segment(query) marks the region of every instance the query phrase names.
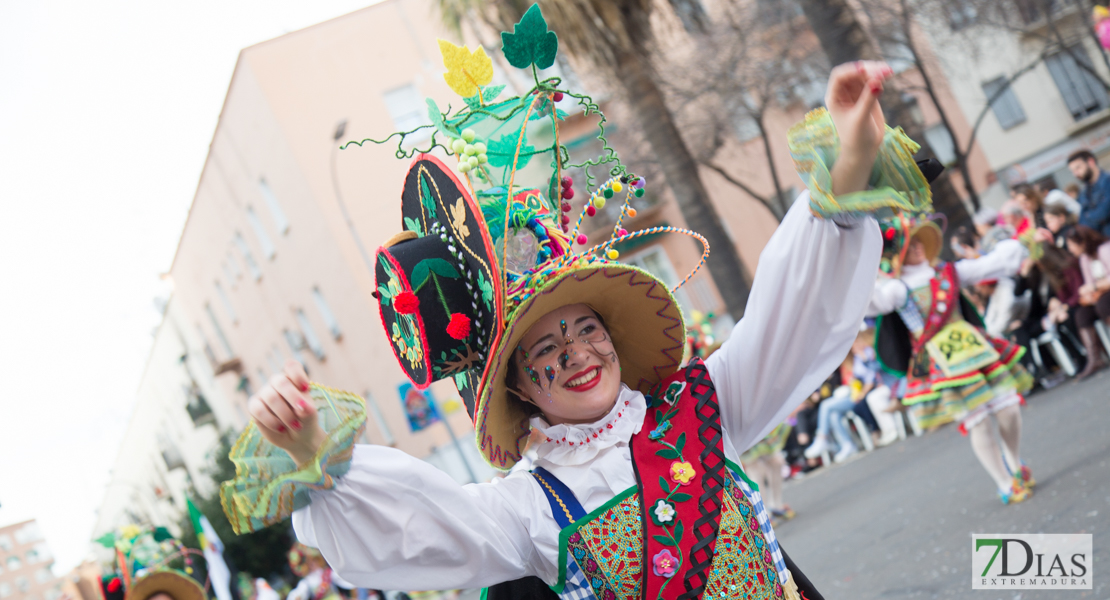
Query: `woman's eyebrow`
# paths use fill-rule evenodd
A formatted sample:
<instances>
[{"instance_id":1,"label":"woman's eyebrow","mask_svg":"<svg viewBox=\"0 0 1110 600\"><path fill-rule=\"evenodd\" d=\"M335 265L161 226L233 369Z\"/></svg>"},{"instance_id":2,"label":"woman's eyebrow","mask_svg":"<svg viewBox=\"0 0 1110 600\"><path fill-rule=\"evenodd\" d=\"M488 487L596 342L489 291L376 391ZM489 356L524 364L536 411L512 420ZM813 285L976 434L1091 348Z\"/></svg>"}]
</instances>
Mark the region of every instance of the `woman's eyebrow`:
<instances>
[{"instance_id":1,"label":"woman's eyebrow","mask_svg":"<svg viewBox=\"0 0 1110 600\"><path fill-rule=\"evenodd\" d=\"M548 334L538 339L529 347L533 349L538 345L546 340L555 338L555 334Z\"/></svg>"},{"instance_id":2,"label":"woman's eyebrow","mask_svg":"<svg viewBox=\"0 0 1110 600\"><path fill-rule=\"evenodd\" d=\"M598 318L593 315L586 315L588 316L583 316L578 318L575 322L575 326L576 325L583 322L584 321L592 319L596 319Z\"/></svg>"}]
</instances>

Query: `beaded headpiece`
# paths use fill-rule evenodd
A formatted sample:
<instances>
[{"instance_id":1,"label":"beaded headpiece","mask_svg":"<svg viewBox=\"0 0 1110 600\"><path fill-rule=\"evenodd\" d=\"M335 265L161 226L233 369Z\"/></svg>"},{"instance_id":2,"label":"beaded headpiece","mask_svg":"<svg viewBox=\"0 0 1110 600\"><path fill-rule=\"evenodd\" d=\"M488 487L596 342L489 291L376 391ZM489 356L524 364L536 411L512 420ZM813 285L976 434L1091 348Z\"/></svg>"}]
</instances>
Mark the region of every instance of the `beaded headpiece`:
<instances>
[{"instance_id":1,"label":"beaded headpiece","mask_svg":"<svg viewBox=\"0 0 1110 600\"><path fill-rule=\"evenodd\" d=\"M397 158L413 158L402 197L403 231L378 250L378 294L385 328L403 369L418 388L452 376L475 424L482 452L493 466L506 469L520 458L520 442L529 432L524 411L508 400L504 387L504 368L521 335L542 315L567 304L586 303L604 317L621 357L623 382L643 390L678 368L685 339L681 314L671 294L700 268L709 253L706 240L692 231L666 226L630 231L624 227L637 213L635 203L646 194L646 179L627 170L605 137L605 116L591 97L566 89L560 76L541 77L541 72L554 66L559 40L549 29L538 5L533 5L511 31L501 33L506 62L527 72L533 85L523 94L502 99L506 86L494 83L494 65L483 48L473 50L440 40L447 84L464 99L459 110L442 112L434 100L426 99L430 124L380 140L362 140L351 144L384 143L397 135ZM619 243L662 232L680 232L702 241L703 253L696 267L672 289L642 269L619 262ZM569 119L596 117L600 155L575 162L559 128ZM615 222L605 239L590 240L582 224L607 206ZM430 153L437 149L455 158L455 173ZM570 170L582 173L577 192ZM579 191L584 202L573 202Z\"/></svg>"}]
</instances>

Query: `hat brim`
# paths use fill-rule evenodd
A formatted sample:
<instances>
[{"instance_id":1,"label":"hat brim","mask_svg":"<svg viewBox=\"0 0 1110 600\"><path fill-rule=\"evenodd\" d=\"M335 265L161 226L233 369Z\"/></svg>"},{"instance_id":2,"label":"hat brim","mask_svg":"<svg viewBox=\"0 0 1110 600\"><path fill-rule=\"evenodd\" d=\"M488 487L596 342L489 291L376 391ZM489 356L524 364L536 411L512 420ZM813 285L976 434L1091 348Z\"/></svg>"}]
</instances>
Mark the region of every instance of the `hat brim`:
<instances>
[{"instance_id":1,"label":"hat brim","mask_svg":"<svg viewBox=\"0 0 1110 600\"><path fill-rule=\"evenodd\" d=\"M192 578L186 574L175 570L166 569L152 572L140 578L132 584L126 595L124 600L146 600L158 593L166 593L175 600L206 600L204 589Z\"/></svg>"},{"instance_id":2,"label":"hat brim","mask_svg":"<svg viewBox=\"0 0 1110 600\"><path fill-rule=\"evenodd\" d=\"M943 234L939 226L933 220L926 220L919 224L914 228L911 236L911 240L916 240L921 242L924 247L928 262L931 264L936 261L940 253L943 243Z\"/></svg>"},{"instance_id":3,"label":"hat brim","mask_svg":"<svg viewBox=\"0 0 1110 600\"><path fill-rule=\"evenodd\" d=\"M620 361L622 382L633 389L645 392L653 385L676 371L682 359L685 339L685 328L680 309L666 285L646 271L627 264L598 262L556 275L520 305L507 324L491 355L482 381L481 394L475 416L477 443L485 459L493 468L508 469L520 459L525 439L529 433L528 416L520 403L509 399L505 378L511 355L525 334L538 320L553 310L572 304L587 304L601 316L611 336Z\"/></svg>"}]
</instances>

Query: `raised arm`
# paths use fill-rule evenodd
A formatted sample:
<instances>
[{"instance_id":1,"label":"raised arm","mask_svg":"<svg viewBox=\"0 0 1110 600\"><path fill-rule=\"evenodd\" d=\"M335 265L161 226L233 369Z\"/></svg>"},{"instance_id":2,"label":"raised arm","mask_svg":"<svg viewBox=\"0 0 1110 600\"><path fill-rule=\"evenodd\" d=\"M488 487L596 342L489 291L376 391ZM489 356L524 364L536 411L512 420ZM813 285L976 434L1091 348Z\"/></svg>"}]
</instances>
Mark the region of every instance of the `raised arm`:
<instances>
[{"instance_id":1,"label":"raised arm","mask_svg":"<svg viewBox=\"0 0 1110 600\"><path fill-rule=\"evenodd\" d=\"M994 279L1016 275L1020 269L1022 261L1027 255L1025 248L1018 240L1005 240L998 243L990 253L974 259L964 259L956 262L955 266L959 280L961 286L973 285L985 280Z\"/></svg>"},{"instance_id":2,"label":"raised arm","mask_svg":"<svg viewBox=\"0 0 1110 600\"><path fill-rule=\"evenodd\" d=\"M843 226L810 214L808 193L804 191L762 252L745 315L735 327L728 341L706 361L716 387L724 428L737 454L742 453L776 426L844 360L858 331L870 298L883 244L877 223L868 216Z\"/></svg>"},{"instance_id":3,"label":"raised arm","mask_svg":"<svg viewBox=\"0 0 1110 600\"><path fill-rule=\"evenodd\" d=\"M880 278L875 281L866 313L867 316L872 317L893 312L904 305L908 297L908 290L904 282L895 278Z\"/></svg>"},{"instance_id":4,"label":"raised arm","mask_svg":"<svg viewBox=\"0 0 1110 600\"><path fill-rule=\"evenodd\" d=\"M516 476L490 483L461 486L446 474L427 463L388 447L356 445L350 471L330 490L313 492L311 504L293 513L293 525L299 541L318 548L339 576L361 587L380 589L474 589L535 574L552 581L556 567L536 550L537 543L557 544L557 539L543 534L551 527L531 521L544 515L528 507L547 505L530 477Z\"/></svg>"}]
</instances>

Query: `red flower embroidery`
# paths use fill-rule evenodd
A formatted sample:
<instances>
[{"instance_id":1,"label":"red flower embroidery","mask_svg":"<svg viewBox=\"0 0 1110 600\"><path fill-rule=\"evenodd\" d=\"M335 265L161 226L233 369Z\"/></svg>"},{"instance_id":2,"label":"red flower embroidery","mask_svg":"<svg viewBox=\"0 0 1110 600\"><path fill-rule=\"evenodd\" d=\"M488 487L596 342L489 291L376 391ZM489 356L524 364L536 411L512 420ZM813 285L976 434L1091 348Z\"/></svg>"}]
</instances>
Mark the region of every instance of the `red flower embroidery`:
<instances>
[{"instance_id":1,"label":"red flower embroidery","mask_svg":"<svg viewBox=\"0 0 1110 600\"><path fill-rule=\"evenodd\" d=\"M413 314L419 309L419 300L415 294L405 290L393 298L393 304L395 311L400 314Z\"/></svg>"},{"instance_id":2,"label":"red flower embroidery","mask_svg":"<svg viewBox=\"0 0 1110 600\"><path fill-rule=\"evenodd\" d=\"M460 313L453 313L446 329L448 335L457 340L461 340L465 339L469 336L471 327L471 322L468 317Z\"/></svg>"}]
</instances>

